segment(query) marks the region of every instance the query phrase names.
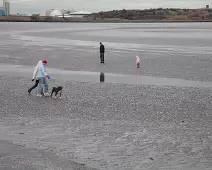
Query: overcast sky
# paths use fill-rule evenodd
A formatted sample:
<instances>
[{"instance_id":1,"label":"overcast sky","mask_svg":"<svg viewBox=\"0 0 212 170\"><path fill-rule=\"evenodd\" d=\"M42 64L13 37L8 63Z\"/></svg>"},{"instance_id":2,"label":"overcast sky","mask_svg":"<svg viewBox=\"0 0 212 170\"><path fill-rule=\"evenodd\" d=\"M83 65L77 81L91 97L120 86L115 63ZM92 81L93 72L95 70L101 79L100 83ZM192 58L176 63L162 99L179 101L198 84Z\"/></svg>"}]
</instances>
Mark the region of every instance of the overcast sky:
<instances>
[{"instance_id":1,"label":"overcast sky","mask_svg":"<svg viewBox=\"0 0 212 170\"><path fill-rule=\"evenodd\" d=\"M212 0L9 0L11 4L11 13L45 13L46 10L51 9L61 9L59 8L67 9L84 10L92 12L105 11L116 9L142 9L163 7L167 8L171 7L188 8L201 8L206 6L206 4L212 6Z\"/></svg>"}]
</instances>

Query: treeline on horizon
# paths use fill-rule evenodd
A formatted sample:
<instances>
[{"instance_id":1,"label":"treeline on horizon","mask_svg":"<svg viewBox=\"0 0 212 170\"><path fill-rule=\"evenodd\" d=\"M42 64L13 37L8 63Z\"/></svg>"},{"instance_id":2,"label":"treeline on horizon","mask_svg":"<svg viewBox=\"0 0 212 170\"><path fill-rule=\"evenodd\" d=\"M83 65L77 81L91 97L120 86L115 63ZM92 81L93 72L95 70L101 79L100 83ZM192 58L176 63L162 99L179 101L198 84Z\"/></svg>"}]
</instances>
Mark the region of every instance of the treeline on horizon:
<instances>
[{"instance_id":1,"label":"treeline on horizon","mask_svg":"<svg viewBox=\"0 0 212 170\"><path fill-rule=\"evenodd\" d=\"M101 19L114 19L133 20L212 20L212 9L190 9L170 8L165 8L167 9L161 8L157 8L159 9L155 9L135 10L127 10L125 9L121 10L117 10L109 11L105 12L93 13L86 17L91 17L94 19L92 20Z\"/></svg>"},{"instance_id":2,"label":"treeline on horizon","mask_svg":"<svg viewBox=\"0 0 212 170\"><path fill-rule=\"evenodd\" d=\"M162 9L164 8L159 8L157 9L135 10L125 10L127 9L119 10L107 11L105 12L93 13L89 15L83 17L77 18L67 18L63 16L63 17L43 16L36 15L30 16L17 16L13 15L9 16L0 16L0 22L176 22L212 22L212 9L190 9L170 8Z\"/></svg>"}]
</instances>

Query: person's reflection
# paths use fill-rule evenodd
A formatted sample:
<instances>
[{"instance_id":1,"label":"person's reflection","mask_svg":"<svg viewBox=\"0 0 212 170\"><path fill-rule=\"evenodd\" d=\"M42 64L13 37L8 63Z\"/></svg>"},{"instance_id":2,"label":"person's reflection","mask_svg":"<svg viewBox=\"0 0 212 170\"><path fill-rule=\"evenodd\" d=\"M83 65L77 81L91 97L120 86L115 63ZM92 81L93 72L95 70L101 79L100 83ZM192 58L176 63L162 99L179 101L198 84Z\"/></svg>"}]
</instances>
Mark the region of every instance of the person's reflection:
<instances>
[{"instance_id":1,"label":"person's reflection","mask_svg":"<svg viewBox=\"0 0 212 170\"><path fill-rule=\"evenodd\" d=\"M138 75L136 75L136 84L139 84L140 80L140 76Z\"/></svg>"},{"instance_id":2,"label":"person's reflection","mask_svg":"<svg viewBox=\"0 0 212 170\"><path fill-rule=\"evenodd\" d=\"M100 82L104 82L105 81L105 77L104 73L100 73Z\"/></svg>"}]
</instances>

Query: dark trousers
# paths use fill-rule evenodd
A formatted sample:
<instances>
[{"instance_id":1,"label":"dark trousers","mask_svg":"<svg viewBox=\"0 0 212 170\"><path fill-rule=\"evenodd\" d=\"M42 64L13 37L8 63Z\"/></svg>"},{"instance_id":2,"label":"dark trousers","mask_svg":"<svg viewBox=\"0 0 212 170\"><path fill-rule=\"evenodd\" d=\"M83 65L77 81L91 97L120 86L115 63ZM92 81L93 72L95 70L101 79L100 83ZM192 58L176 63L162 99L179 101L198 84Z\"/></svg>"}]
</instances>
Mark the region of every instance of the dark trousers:
<instances>
[{"instance_id":1,"label":"dark trousers","mask_svg":"<svg viewBox=\"0 0 212 170\"><path fill-rule=\"evenodd\" d=\"M104 62L104 53L100 53L100 59L103 64Z\"/></svg>"},{"instance_id":2,"label":"dark trousers","mask_svg":"<svg viewBox=\"0 0 212 170\"><path fill-rule=\"evenodd\" d=\"M37 87L39 83L39 80L36 80L35 83L35 85L31 87L28 91L30 94L31 92L31 91Z\"/></svg>"}]
</instances>

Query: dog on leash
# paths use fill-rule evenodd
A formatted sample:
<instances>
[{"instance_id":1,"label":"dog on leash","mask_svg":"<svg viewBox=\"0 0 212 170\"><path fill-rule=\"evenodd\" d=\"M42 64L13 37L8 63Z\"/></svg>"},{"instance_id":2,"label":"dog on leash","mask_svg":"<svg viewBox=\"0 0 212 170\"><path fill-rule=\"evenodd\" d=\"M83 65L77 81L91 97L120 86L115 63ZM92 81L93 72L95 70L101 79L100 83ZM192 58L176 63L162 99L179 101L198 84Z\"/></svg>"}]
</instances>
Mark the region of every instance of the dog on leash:
<instances>
[{"instance_id":1,"label":"dog on leash","mask_svg":"<svg viewBox=\"0 0 212 170\"><path fill-rule=\"evenodd\" d=\"M62 98L61 95L62 95L62 91L63 87L61 86L56 86L58 87L53 87L52 89L51 96L51 98L54 92L55 94L55 98L56 98L58 93L60 93L60 100Z\"/></svg>"}]
</instances>

